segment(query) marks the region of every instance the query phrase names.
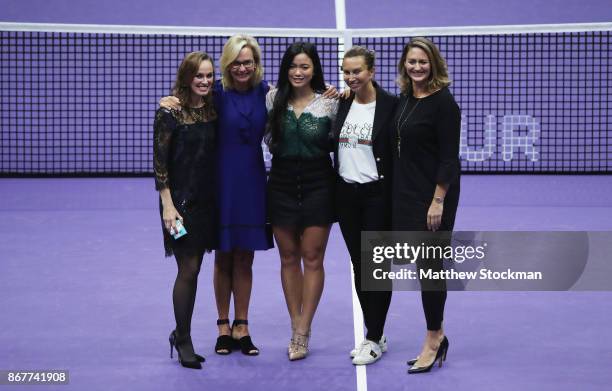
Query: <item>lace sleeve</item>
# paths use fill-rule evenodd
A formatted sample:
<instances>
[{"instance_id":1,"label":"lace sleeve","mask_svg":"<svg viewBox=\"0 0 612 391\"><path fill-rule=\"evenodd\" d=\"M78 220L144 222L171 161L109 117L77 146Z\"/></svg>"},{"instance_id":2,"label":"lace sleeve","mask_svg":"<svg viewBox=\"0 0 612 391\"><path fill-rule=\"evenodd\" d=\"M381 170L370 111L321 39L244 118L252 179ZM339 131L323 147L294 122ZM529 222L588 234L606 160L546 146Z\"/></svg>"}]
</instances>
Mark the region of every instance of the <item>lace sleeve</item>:
<instances>
[{"instance_id":1,"label":"lace sleeve","mask_svg":"<svg viewBox=\"0 0 612 391\"><path fill-rule=\"evenodd\" d=\"M277 90L276 88L270 88L266 95L266 108L269 113L272 110Z\"/></svg>"},{"instance_id":2,"label":"lace sleeve","mask_svg":"<svg viewBox=\"0 0 612 391\"><path fill-rule=\"evenodd\" d=\"M339 99L326 99L327 103L327 111L329 116L332 121L335 121L338 110L339 104Z\"/></svg>"},{"instance_id":3,"label":"lace sleeve","mask_svg":"<svg viewBox=\"0 0 612 391\"><path fill-rule=\"evenodd\" d=\"M337 113L339 104L339 100L337 99L324 98L323 96L319 96L316 103L313 108L313 112L316 116L321 118L326 117L330 118L333 122L335 120Z\"/></svg>"},{"instance_id":4,"label":"lace sleeve","mask_svg":"<svg viewBox=\"0 0 612 391\"><path fill-rule=\"evenodd\" d=\"M168 165L169 153L173 131L177 124L175 119L169 110L161 108L156 111L154 123L153 158L153 166L155 178L155 187L158 191L169 187L168 178Z\"/></svg>"}]
</instances>

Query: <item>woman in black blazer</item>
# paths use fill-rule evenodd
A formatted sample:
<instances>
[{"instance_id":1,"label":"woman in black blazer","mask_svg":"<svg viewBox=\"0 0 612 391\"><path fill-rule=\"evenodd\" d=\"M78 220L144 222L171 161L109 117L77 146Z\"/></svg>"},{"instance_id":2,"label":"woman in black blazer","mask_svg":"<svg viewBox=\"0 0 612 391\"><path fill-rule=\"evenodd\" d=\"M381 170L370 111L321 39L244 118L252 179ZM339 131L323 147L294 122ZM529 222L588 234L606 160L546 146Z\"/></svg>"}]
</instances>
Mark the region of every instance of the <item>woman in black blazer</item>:
<instances>
[{"instance_id":1,"label":"woman in black blazer","mask_svg":"<svg viewBox=\"0 0 612 391\"><path fill-rule=\"evenodd\" d=\"M384 291L362 291L361 277L362 273L371 273L371 270L362 270L360 240L362 231L391 230L391 172L392 154L390 145L392 126L392 119L398 99L382 89L373 81L375 56L373 52L356 45L345 53L342 67L345 81L352 91L349 98L340 102L336 121L333 127L334 145L334 165L337 173L335 206L342 234L348 249L353 267L356 291L360 302L367 331L365 340L351 352L353 364L360 365L369 364L378 360L387 347L383 331L387 313L391 299L391 289Z\"/></svg>"}]
</instances>

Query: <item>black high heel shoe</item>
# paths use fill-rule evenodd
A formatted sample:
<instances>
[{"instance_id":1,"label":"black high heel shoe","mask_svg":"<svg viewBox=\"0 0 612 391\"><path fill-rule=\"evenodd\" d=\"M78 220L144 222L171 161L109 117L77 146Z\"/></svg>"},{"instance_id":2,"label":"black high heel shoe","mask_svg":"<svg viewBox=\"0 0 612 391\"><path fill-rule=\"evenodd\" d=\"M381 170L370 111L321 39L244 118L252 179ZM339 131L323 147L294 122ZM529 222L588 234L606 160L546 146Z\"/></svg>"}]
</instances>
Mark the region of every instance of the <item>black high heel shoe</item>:
<instances>
[{"instance_id":1,"label":"black high heel shoe","mask_svg":"<svg viewBox=\"0 0 612 391\"><path fill-rule=\"evenodd\" d=\"M173 358L173 349L176 349L178 356L178 360L183 367L195 369L202 369L201 363L205 361L205 358L195 353L194 352L195 360L191 361L187 361L183 359L180 349L179 345L186 343L192 344L190 336L178 339L177 335L176 330L173 330L169 336L170 350L170 358Z\"/></svg>"},{"instance_id":2,"label":"black high heel shoe","mask_svg":"<svg viewBox=\"0 0 612 391\"><path fill-rule=\"evenodd\" d=\"M215 352L220 355L227 355L231 353L234 344L234 340L231 335L220 335L217 339L215 347ZM217 325L230 324L229 319L217 319ZM231 334L231 329L230 332Z\"/></svg>"},{"instance_id":3,"label":"black high heel shoe","mask_svg":"<svg viewBox=\"0 0 612 391\"><path fill-rule=\"evenodd\" d=\"M253 343L249 334L238 339L233 339L234 347L239 348L243 354L251 356L255 356L259 354L259 350ZM235 319L232 324L232 329L237 325L248 325L248 320L242 319Z\"/></svg>"},{"instance_id":4,"label":"black high heel shoe","mask_svg":"<svg viewBox=\"0 0 612 391\"><path fill-rule=\"evenodd\" d=\"M422 367L412 367L408 369L408 373L411 374L429 372L437 361L439 362L439 367L441 367L444 360L446 360L447 351L448 351L449 344L448 340L445 335L436 353L436 355L433 361L430 365Z\"/></svg>"}]
</instances>

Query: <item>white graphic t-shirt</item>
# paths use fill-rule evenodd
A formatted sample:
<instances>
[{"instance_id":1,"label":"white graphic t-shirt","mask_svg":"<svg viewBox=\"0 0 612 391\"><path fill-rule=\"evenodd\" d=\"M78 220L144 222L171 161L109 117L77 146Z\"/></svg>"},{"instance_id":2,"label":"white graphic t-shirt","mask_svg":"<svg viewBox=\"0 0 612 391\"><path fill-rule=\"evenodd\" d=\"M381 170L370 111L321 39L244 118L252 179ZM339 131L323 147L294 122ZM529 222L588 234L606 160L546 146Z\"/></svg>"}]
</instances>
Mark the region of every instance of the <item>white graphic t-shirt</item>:
<instances>
[{"instance_id":1,"label":"white graphic t-shirt","mask_svg":"<svg viewBox=\"0 0 612 391\"><path fill-rule=\"evenodd\" d=\"M339 148L338 152L339 172L340 176L347 182L352 183L366 183L378 180L378 173L372 147L372 132L376 105L376 101L365 104L361 104L353 101L351 107L341 130L339 138Z\"/></svg>"}]
</instances>

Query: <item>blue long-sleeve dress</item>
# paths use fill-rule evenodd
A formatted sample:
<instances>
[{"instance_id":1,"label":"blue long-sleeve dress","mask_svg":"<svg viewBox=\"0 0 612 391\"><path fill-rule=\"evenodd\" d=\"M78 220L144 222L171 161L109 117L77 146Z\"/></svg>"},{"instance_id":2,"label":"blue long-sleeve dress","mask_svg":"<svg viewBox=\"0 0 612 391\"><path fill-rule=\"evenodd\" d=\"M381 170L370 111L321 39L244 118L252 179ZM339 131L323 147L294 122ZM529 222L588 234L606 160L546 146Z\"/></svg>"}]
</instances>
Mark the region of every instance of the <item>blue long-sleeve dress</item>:
<instances>
[{"instance_id":1,"label":"blue long-sleeve dress","mask_svg":"<svg viewBox=\"0 0 612 391\"><path fill-rule=\"evenodd\" d=\"M269 86L263 81L248 91L224 90L221 82L217 81L214 88L214 100L218 118L217 166L219 227L219 250L228 251L236 249L249 250L265 250L273 247L271 228L266 222L266 201L265 197L266 173L263 157L262 144L267 118L265 99Z\"/></svg>"}]
</instances>

